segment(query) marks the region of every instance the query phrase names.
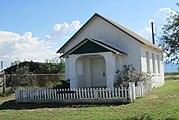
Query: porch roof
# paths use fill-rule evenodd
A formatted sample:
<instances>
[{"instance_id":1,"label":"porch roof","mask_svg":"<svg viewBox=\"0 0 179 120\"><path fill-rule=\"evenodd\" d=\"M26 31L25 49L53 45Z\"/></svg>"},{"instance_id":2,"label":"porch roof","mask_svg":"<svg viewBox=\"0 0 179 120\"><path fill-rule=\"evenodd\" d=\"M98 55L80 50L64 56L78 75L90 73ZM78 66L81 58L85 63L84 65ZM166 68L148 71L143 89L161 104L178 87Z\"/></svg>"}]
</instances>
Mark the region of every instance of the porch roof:
<instances>
[{"instance_id":1,"label":"porch roof","mask_svg":"<svg viewBox=\"0 0 179 120\"><path fill-rule=\"evenodd\" d=\"M104 52L108 52L108 51L112 52L116 54L126 55L128 54L124 52L118 48L114 46L109 43L105 42L104 41L91 38L87 38L85 39L81 42L68 51L66 52L62 55L59 57L67 57L71 54L76 54L91 53ZM94 47L95 46L97 47ZM94 48L91 48L92 47Z\"/></svg>"}]
</instances>

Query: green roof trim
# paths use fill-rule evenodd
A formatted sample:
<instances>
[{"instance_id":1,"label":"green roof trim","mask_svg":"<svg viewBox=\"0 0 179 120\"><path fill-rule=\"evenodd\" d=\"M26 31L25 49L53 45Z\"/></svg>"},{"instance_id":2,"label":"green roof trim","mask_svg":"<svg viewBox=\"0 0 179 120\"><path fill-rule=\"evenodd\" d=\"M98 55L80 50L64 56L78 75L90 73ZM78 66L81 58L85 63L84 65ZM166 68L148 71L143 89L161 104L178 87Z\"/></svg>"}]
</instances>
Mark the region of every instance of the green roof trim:
<instances>
[{"instance_id":1,"label":"green roof trim","mask_svg":"<svg viewBox=\"0 0 179 120\"><path fill-rule=\"evenodd\" d=\"M106 52L113 52L115 54L127 55L128 54L107 44L94 39L87 38L85 39L71 49L59 57L66 57L72 54L80 54L91 53Z\"/></svg>"},{"instance_id":2,"label":"green roof trim","mask_svg":"<svg viewBox=\"0 0 179 120\"><path fill-rule=\"evenodd\" d=\"M91 53L104 52L108 52L111 50L108 50L108 49L101 46L93 42L89 41L86 42L86 43L81 46L71 53L72 54L78 54Z\"/></svg>"}]
</instances>

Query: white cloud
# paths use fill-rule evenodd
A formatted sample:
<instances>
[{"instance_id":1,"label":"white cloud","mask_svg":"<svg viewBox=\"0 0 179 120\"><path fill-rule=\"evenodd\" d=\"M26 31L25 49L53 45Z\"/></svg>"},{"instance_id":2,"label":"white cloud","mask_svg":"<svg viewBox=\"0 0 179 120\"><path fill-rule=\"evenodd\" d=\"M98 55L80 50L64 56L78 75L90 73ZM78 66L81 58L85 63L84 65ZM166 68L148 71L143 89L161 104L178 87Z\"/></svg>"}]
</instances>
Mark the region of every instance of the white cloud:
<instances>
[{"instance_id":1,"label":"white cloud","mask_svg":"<svg viewBox=\"0 0 179 120\"><path fill-rule=\"evenodd\" d=\"M151 19L147 21L150 22L148 23L155 22L155 20Z\"/></svg>"},{"instance_id":2,"label":"white cloud","mask_svg":"<svg viewBox=\"0 0 179 120\"><path fill-rule=\"evenodd\" d=\"M81 26L80 21L78 20L74 20L76 21L71 21L73 22L69 24L67 23L59 24L55 24L53 28L53 32L50 34L46 36L46 40L59 40L69 38L72 34L73 33L77 31Z\"/></svg>"},{"instance_id":3,"label":"white cloud","mask_svg":"<svg viewBox=\"0 0 179 120\"><path fill-rule=\"evenodd\" d=\"M6 31L0 31L0 60L4 61L5 65L5 67L9 66L11 62L13 62L16 60L25 61L23 60L31 61L29 60L38 61L43 61L46 59L52 59L58 56L56 53L56 52L62 44L62 42L64 42L76 31L81 27L80 21L78 20L74 21L73 20L70 24L66 23L60 24L55 24L53 28L53 32L50 34L46 36L44 40L37 37L32 36L32 32L26 32L22 35L21 35L17 33Z\"/></svg>"},{"instance_id":4,"label":"white cloud","mask_svg":"<svg viewBox=\"0 0 179 120\"><path fill-rule=\"evenodd\" d=\"M167 23L167 18L170 17L168 16L172 14L173 15L177 13L170 8L161 8L157 11L156 12L156 13L153 19L148 20L147 25L140 31L140 35L146 39L150 41L151 41L151 34L152 36L151 31L151 22L154 22L154 32L159 38L159 34L162 30L163 25Z\"/></svg>"},{"instance_id":5,"label":"white cloud","mask_svg":"<svg viewBox=\"0 0 179 120\"><path fill-rule=\"evenodd\" d=\"M150 29L152 28L150 28L146 26L147 27L145 27L140 31L140 35L146 39L150 41L151 37L152 30Z\"/></svg>"},{"instance_id":6,"label":"white cloud","mask_svg":"<svg viewBox=\"0 0 179 120\"><path fill-rule=\"evenodd\" d=\"M158 10L155 16L156 21L160 23L161 25L161 23L164 24L168 21L165 20L171 15L173 15L177 13L170 8L162 8Z\"/></svg>"},{"instance_id":7,"label":"white cloud","mask_svg":"<svg viewBox=\"0 0 179 120\"><path fill-rule=\"evenodd\" d=\"M54 56L55 55L54 51L50 50L49 48L49 44L44 41L37 40L39 39L35 37L33 37L31 32L27 32L22 35L22 36L16 33L4 31L0 31L0 56L1 60L3 60L6 65L6 66L11 64L10 63L16 60L22 60L20 61L26 60L43 61L44 61L44 59L50 58Z\"/></svg>"},{"instance_id":8,"label":"white cloud","mask_svg":"<svg viewBox=\"0 0 179 120\"><path fill-rule=\"evenodd\" d=\"M161 15L161 13L164 14L164 18L166 15L175 14L176 14L176 12L170 8L160 8L157 12L156 16L157 15Z\"/></svg>"}]
</instances>

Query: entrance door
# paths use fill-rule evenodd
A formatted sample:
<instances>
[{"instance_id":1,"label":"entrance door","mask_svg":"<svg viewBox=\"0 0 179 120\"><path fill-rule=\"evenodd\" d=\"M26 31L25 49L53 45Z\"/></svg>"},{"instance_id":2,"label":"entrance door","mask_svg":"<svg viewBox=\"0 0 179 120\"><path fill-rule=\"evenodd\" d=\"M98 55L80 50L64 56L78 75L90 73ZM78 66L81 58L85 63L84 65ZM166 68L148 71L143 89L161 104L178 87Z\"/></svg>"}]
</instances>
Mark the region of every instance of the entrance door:
<instances>
[{"instance_id":1,"label":"entrance door","mask_svg":"<svg viewBox=\"0 0 179 120\"><path fill-rule=\"evenodd\" d=\"M91 75L92 87L104 87L108 86L106 84L106 69L105 69L106 67L104 58L100 57L95 57L97 58L91 58Z\"/></svg>"}]
</instances>

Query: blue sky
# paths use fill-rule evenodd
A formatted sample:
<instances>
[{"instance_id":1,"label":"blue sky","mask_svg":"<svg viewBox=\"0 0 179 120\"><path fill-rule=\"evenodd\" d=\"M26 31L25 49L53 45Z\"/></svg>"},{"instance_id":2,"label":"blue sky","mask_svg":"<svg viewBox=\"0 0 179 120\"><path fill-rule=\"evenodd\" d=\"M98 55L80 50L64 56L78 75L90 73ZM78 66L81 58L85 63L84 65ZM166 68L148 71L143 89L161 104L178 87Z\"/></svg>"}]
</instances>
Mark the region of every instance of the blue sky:
<instances>
[{"instance_id":1,"label":"blue sky","mask_svg":"<svg viewBox=\"0 0 179 120\"><path fill-rule=\"evenodd\" d=\"M5 61L5 66L9 66L12 61L19 60L27 60L42 61L56 57L56 52L68 39L72 35L95 13L98 13L110 19L115 21L124 26L130 29L140 35L149 40L151 39L150 32L150 19L154 20L155 24L156 32L157 36L160 36L161 28L164 23L166 23L165 19L168 13L172 11L176 11L179 9L176 4L179 0L143 0L133 1L127 0L123 1L115 0L100 0L59 0L0 0L0 56L1 60ZM167 66L167 71L176 70L176 67L171 67Z\"/></svg>"}]
</instances>

